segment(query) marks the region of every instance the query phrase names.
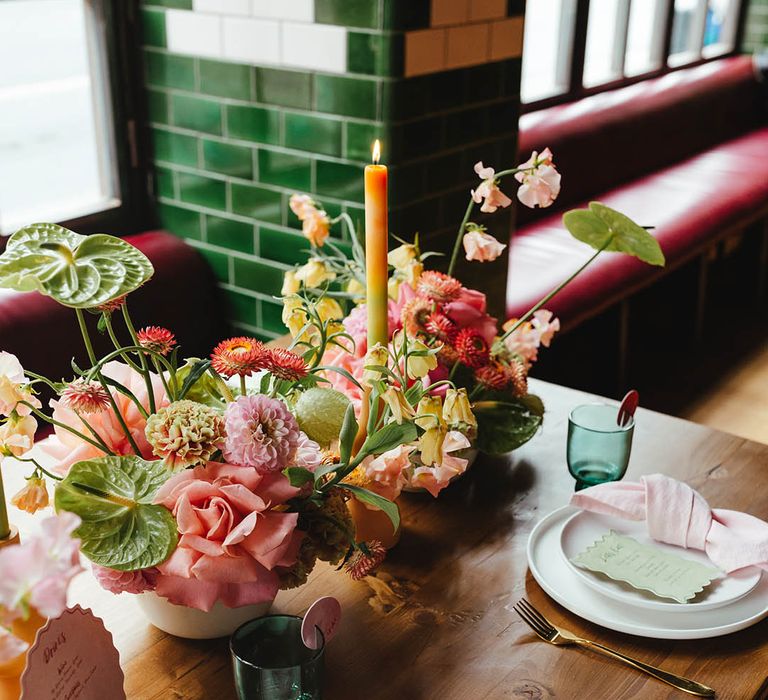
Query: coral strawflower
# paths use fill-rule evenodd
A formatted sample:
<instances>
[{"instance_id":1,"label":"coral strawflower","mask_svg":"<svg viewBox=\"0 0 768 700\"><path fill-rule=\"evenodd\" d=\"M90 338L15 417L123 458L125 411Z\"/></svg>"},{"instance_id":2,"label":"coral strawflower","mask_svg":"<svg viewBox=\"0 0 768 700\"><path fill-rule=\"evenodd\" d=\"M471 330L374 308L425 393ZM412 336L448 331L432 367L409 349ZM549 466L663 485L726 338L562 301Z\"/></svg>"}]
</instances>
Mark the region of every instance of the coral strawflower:
<instances>
[{"instance_id":1,"label":"coral strawflower","mask_svg":"<svg viewBox=\"0 0 768 700\"><path fill-rule=\"evenodd\" d=\"M460 295L462 287L461 283L456 279L450 276L437 271L432 270L421 273L417 287L417 291L422 295L430 299L438 302L445 303L455 300Z\"/></svg>"},{"instance_id":2,"label":"coral strawflower","mask_svg":"<svg viewBox=\"0 0 768 700\"><path fill-rule=\"evenodd\" d=\"M489 348L488 344L482 335L477 331L471 328L463 328L457 335L455 341L454 346L461 362L471 368L478 368L487 364L489 360Z\"/></svg>"},{"instance_id":3,"label":"coral strawflower","mask_svg":"<svg viewBox=\"0 0 768 700\"><path fill-rule=\"evenodd\" d=\"M498 362L492 362L487 365L476 369L474 373L475 380L483 387L491 390L502 391L509 386L511 379L511 374L504 365Z\"/></svg>"},{"instance_id":4,"label":"coral strawflower","mask_svg":"<svg viewBox=\"0 0 768 700\"><path fill-rule=\"evenodd\" d=\"M60 395L62 404L75 412L88 415L101 412L107 409L110 404L109 396L106 390L100 383L90 382L80 378L72 382L63 389Z\"/></svg>"},{"instance_id":5,"label":"coral strawflower","mask_svg":"<svg viewBox=\"0 0 768 700\"><path fill-rule=\"evenodd\" d=\"M345 565L345 569L349 574L353 580L358 581L372 573L382 562L386 556L386 549L379 540L373 540L360 545L360 549L356 549Z\"/></svg>"},{"instance_id":6,"label":"coral strawflower","mask_svg":"<svg viewBox=\"0 0 768 700\"><path fill-rule=\"evenodd\" d=\"M172 332L165 328L154 326L150 326L138 331L137 336L138 344L147 349L158 353L165 356L169 353L177 343L175 336Z\"/></svg>"},{"instance_id":7,"label":"coral strawflower","mask_svg":"<svg viewBox=\"0 0 768 700\"><path fill-rule=\"evenodd\" d=\"M126 295L124 295L108 301L96 307L97 310L104 313L112 313L120 309L125 303L126 299Z\"/></svg>"},{"instance_id":8,"label":"coral strawflower","mask_svg":"<svg viewBox=\"0 0 768 700\"><path fill-rule=\"evenodd\" d=\"M304 359L296 353L290 350L282 348L268 348L266 352L264 361L266 370L280 379L288 381L297 381L307 376L308 372L308 367Z\"/></svg>"},{"instance_id":9,"label":"coral strawflower","mask_svg":"<svg viewBox=\"0 0 768 700\"><path fill-rule=\"evenodd\" d=\"M459 330L455 323L443 313L437 311L430 314L424 325L427 332L438 340L444 343L452 344Z\"/></svg>"},{"instance_id":10,"label":"coral strawflower","mask_svg":"<svg viewBox=\"0 0 768 700\"><path fill-rule=\"evenodd\" d=\"M409 337L415 337L421 332L426 332L425 326L426 322L433 310L433 304L426 299L415 297L406 302L403 306L401 312L401 320L406 332Z\"/></svg>"},{"instance_id":11,"label":"coral strawflower","mask_svg":"<svg viewBox=\"0 0 768 700\"><path fill-rule=\"evenodd\" d=\"M244 377L265 368L267 352L263 343L251 337L235 337L223 341L218 344L211 355L213 369L220 374L228 378L237 375Z\"/></svg>"}]
</instances>

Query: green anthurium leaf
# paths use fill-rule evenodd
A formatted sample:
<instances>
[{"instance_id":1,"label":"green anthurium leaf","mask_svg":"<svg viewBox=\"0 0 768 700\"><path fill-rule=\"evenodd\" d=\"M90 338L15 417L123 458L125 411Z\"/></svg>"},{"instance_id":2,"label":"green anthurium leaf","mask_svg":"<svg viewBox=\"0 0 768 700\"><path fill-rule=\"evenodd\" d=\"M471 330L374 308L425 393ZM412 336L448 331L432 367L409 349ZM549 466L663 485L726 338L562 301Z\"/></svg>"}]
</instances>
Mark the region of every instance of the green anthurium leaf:
<instances>
[{"instance_id":1,"label":"green anthurium leaf","mask_svg":"<svg viewBox=\"0 0 768 700\"><path fill-rule=\"evenodd\" d=\"M666 261L657 240L650 233L623 214L598 202L591 202L588 209L571 210L563 215L563 222L567 230L577 239L598 250L602 248L607 251L623 252L632 255L649 264L663 266Z\"/></svg>"},{"instance_id":2,"label":"green anthurium leaf","mask_svg":"<svg viewBox=\"0 0 768 700\"><path fill-rule=\"evenodd\" d=\"M55 505L57 511L69 511L79 516L83 521L74 534L81 539L81 552L96 564L123 571L131 571L154 566L166 560L175 549L178 539L177 524L170 511L162 505L153 504L154 496L170 474L161 461L147 461L135 456L107 456L74 464L65 479L56 486Z\"/></svg>"},{"instance_id":3,"label":"green anthurium leaf","mask_svg":"<svg viewBox=\"0 0 768 700\"><path fill-rule=\"evenodd\" d=\"M416 426L413 422L405 422L401 424L389 423L374 433L368 436L363 445L360 452L364 455L384 453L401 445L415 441L418 437L418 430Z\"/></svg>"},{"instance_id":4,"label":"green anthurium leaf","mask_svg":"<svg viewBox=\"0 0 768 700\"><path fill-rule=\"evenodd\" d=\"M397 505L393 502L364 488L341 482L337 486L350 492L360 501L376 507L383 511L390 519L393 525L393 530L396 531L400 523L400 514Z\"/></svg>"},{"instance_id":5,"label":"green anthurium leaf","mask_svg":"<svg viewBox=\"0 0 768 700\"><path fill-rule=\"evenodd\" d=\"M472 405L478 422L477 447L487 454L504 454L520 447L533 437L540 426L543 418L543 404L538 397L532 395L519 399L500 401L483 401Z\"/></svg>"},{"instance_id":6,"label":"green anthurium leaf","mask_svg":"<svg viewBox=\"0 0 768 700\"><path fill-rule=\"evenodd\" d=\"M54 224L38 223L22 228L11 236L4 252L0 257L0 287L24 291L38 291L69 307L80 308L94 307L131 292L146 282L153 275L153 268L147 257L135 247L123 240L106 234L81 235Z\"/></svg>"}]
</instances>

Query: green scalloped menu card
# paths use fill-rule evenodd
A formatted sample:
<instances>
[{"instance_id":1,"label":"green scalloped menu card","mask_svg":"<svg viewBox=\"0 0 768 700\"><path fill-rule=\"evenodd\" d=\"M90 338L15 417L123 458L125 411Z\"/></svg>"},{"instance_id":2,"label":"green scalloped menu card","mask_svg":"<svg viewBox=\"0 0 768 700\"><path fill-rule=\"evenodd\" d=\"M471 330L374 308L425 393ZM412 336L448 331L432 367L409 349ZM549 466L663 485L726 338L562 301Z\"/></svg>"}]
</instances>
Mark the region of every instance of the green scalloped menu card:
<instances>
[{"instance_id":1,"label":"green scalloped menu card","mask_svg":"<svg viewBox=\"0 0 768 700\"><path fill-rule=\"evenodd\" d=\"M662 598L669 598L683 604L690 601L715 579L722 576L722 571L639 542L612 530L570 561L579 567L606 575L612 579L626 583L637 589L648 591Z\"/></svg>"}]
</instances>

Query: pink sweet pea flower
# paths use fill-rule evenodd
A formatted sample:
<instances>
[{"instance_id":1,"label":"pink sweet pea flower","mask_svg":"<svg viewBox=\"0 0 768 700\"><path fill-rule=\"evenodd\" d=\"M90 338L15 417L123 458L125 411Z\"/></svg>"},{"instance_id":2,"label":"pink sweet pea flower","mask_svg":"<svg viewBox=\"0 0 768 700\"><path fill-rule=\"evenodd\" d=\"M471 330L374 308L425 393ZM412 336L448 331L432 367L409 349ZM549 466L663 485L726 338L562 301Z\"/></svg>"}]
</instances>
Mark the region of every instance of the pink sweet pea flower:
<instances>
[{"instance_id":1,"label":"pink sweet pea flower","mask_svg":"<svg viewBox=\"0 0 768 700\"><path fill-rule=\"evenodd\" d=\"M0 604L5 622L24 616L31 606L45 617L57 617L65 609L67 589L72 578L82 570L79 554L79 540L73 538L72 533L80 524L80 518L68 512L64 512L59 515L50 517L42 521L40 534L18 545L13 545L0 550Z\"/></svg>"},{"instance_id":2,"label":"pink sweet pea flower","mask_svg":"<svg viewBox=\"0 0 768 700\"><path fill-rule=\"evenodd\" d=\"M540 309L534 313L532 320L524 323L508 337L505 339L504 343L508 350L522 359L526 367L530 367L531 363L536 361L540 344L548 348L554 335L560 328L559 319L553 317L553 312L544 309ZM503 328L509 328L516 323L517 319L510 319Z\"/></svg>"},{"instance_id":3,"label":"pink sweet pea flower","mask_svg":"<svg viewBox=\"0 0 768 700\"><path fill-rule=\"evenodd\" d=\"M296 529L298 514L274 510L273 506L281 504L280 498L298 494L282 474L263 475L252 469L209 461L206 465L175 474L158 491L154 502L168 507L176 518L180 535L178 546L167 560L158 566L159 574L156 581L156 592L173 603L209 611L218 599L229 608L266 602L274 599L279 587L279 569L295 564L303 533Z\"/></svg>"},{"instance_id":4,"label":"pink sweet pea flower","mask_svg":"<svg viewBox=\"0 0 768 700\"><path fill-rule=\"evenodd\" d=\"M476 190L471 190L471 194L472 198L475 203L482 203L481 212L491 213L495 212L498 207L506 208L511 204L512 200L501 191L498 186L495 177L495 169L488 167L484 167L482 161L474 165L474 170L483 181Z\"/></svg>"},{"instance_id":5,"label":"pink sweet pea flower","mask_svg":"<svg viewBox=\"0 0 768 700\"><path fill-rule=\"evenodd\" d=\"M540 309L533 314L532 326L538 334L540 344L548 348L555 333L560 330L560 321L556 318L553 319L554 313L544 309Z\"/></svg>"},{"instance_id":6,"label":"pink sweet pea flower","mask_svg":"<svg viewBox=\"0 0 768 700\"><path fill-rule=\"evenodd\" d=\"M522 171L515 174L515 178L522 184L518 191L517 195L520 202L531 208L538 206L544 208L550 206L559 195L561 176L554 166L551 149L547 148L539 154L534 150L529 160L517 166Z\"/></svg>"},{"instance_id":7,"label":"pink sweet pea flower","mask_svg":"<svg viewBox=\"0 0 768 700\"><path fill-rule=\"evenodd\" d=\"M418 467L414 470L411 480L411 485L423 487L434 497L438 496L440 491L448 485L452 479L465 471L469 460L452 455L451 453L469 448L471 445L469 439L459 431L449 431L444 440L442 448L442 464L428 467Z\"/></svg>"},{"instance_id":8,"label":"pink sweet pea flower","mask_svg":"<svg viewBox=\"0 0 768 700\"><path fill-rule=\"evenodd\" d=\"M407 482L405 471L411 466L410 455L415 449L415 445L401 445L374 458L368 458L362 462L362 466L366 475L372 482L367 485L368 489L388 499L393 501L400 495L402 488Z\"/></svg>"},{"instance_id":9,"label":"pink sweet pea flower","mask_svg":"<svg viewBox=\"0 0 768 700\"><path fill-rule=\"evenodd\" d=\"M467 261L478 261L483 262L496 260L506 247L506 245L502 244L494 237L479 230L472 230L465 234L463 238L463 244L466 254Z\"/></svg>"},{"instance_id":10,"label":"pink sweet pea flower","mask_svg":"<svg viewBox=\"0 0 768 700\"><path fill-rule=\"evenodd\" d=\"M29 646L27 643L8 632L2 627L0 627L0 664L4 664L14 659L19 656L27 650Z\"/></svg>"}]
</instances>

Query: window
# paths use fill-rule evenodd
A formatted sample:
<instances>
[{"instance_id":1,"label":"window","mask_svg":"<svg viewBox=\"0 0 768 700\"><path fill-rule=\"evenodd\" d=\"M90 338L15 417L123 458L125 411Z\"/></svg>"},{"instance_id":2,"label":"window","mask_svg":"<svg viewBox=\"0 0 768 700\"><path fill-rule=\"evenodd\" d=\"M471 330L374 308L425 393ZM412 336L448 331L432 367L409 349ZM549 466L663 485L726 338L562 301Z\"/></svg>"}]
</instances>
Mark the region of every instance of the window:
<instances>
[{"instance_id":1,"label":"window","mask_svg":"<svg viewBox=\"0 0 768 700\"><path fill-rule=\"evenodd\" d=\"M116 116L123 107L111 97L116 65L111 13L104 3L86 0L5 0L0 3L0 186L0 233L9 234L21 226L36 221L47 221L88 223L86 217L96 214L117 214L129 204L128 179L123 177L127 152L124 125Z\"/></svg>"},{"instance_id":2,"label":"window","mask_svg":"<svg viewBox=\"0 0 768 700\"><path fill-rule=\"evenodd\" d=\"M527 110L572 99L660 74L666 71L731 53L735 50L744 0L530 0L526 7L521 94Z\"/></svg>"}]
</instances>

